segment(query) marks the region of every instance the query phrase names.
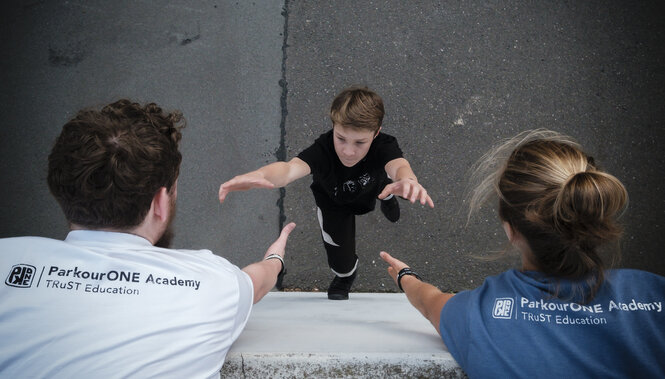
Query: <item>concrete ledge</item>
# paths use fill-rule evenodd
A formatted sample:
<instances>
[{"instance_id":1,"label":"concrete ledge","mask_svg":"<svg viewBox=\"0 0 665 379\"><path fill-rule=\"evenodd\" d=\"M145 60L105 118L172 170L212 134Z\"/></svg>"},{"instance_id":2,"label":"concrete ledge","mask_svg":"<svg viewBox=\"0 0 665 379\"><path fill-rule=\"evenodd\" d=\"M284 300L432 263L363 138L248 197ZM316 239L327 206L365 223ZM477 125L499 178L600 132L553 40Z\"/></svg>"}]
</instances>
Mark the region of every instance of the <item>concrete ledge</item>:
<instances>
[{"instance_id":1,"label":"concrete ledge","mask_svg":"<svg viewBox=\"0 0 665 379\"><path fill-rule=\"evenodd\" d=\"M237 354L228 358L222 370L222 378L377 378L462 378L466 377L455 361L449 356L398 354L387 354L275 354L271 355L259 354Z\"/></svg>"},{"instance_id":2,"label":"concrete ledge","mask_svg":"<svg viewBox=\"0 0 665 379\"><path fill-rule=\"evenodd\" d=\"M392 378L415 377L460 378L466 376L449 353L432 325L410 305L404 294L352 293L348 301L328 301L325 293L309 292L271 292L262 301L255 305L247 325L241 336L231 348L221 372L223 378L297 378L304 377L327 378Z\"/></svg>"}]
</instances>

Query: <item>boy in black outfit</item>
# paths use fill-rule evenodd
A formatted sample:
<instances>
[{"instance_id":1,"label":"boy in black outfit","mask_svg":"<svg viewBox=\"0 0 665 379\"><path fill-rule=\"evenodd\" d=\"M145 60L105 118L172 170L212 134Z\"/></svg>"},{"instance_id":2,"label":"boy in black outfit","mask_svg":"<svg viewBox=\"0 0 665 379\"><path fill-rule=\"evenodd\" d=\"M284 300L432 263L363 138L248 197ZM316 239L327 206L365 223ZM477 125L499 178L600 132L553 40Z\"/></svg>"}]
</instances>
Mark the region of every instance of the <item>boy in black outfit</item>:
<instances>
[{"instance_id":1,"label":"boy in black outfit","mask_svg":"<svg viewBox=\"0 0 665 379\"><path fill-rule=\"evenodd\" d=\"M259 169L233 178L220 186L219 198L222 203L229 192L258 188L280 188L311 173L313 177L312 189L317 207L317 213L330 268L335 275L328 289L328 298L332 300L346 300L356 275L358 260L355 250L355 215L361 215L374 210L377 196L381 201L381 210L388 220L395 222L399 219L400 213L396 196L433 207L432 200L423 186L419 184L407 160L403 158L402 153L395 138L384 133L380 133L384 110L382 99L374 92L366 88L352 87L341 92L333 101L330 112L333 128L316 139L314 143L288 162L275 162Z\"/></svg>"}]
</instances>

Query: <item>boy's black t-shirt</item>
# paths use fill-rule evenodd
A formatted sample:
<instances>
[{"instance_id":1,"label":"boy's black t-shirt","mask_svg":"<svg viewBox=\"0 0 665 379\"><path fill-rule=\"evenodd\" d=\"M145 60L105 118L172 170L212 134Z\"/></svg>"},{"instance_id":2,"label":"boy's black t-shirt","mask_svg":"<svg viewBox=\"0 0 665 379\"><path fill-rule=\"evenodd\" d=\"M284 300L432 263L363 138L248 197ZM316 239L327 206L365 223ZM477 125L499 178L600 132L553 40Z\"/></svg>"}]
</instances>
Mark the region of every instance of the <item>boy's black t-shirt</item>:
<instances>
[{"instance_id":1,"label":"boy's black t-shirt","mask_svg":"<svg viewBox=\"0 0 665 379\"><path fill-rule=\"evenodd\" d=\"M342 208L358 215L372 211L375 206L376 198L386 185L390 182L385 171L385 165L391 160L404 157L395 137L381 133L374 139L366 156L353 167L346 167L340 161L334 149L333 138L333 131L330 130L317 138L313 144L301 152L297 157L309 165L313 178L311 187L318 207L328 209Z\"/></svg>"}]
</instances>

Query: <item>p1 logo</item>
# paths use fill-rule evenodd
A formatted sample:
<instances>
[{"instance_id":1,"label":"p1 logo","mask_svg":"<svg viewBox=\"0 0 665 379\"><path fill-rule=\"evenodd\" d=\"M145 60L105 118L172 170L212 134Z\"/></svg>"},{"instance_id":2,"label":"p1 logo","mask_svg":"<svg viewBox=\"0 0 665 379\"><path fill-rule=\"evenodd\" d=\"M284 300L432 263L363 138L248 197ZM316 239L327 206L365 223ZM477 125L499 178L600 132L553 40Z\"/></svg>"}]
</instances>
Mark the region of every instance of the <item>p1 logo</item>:
<instances>
[{"instance_id":1,"label":"p1 logo","mask_svg":"<svg viewBox=\"0 0 665 379\"><path fill-rule=\"evenodd\" d=\"M499 319L511 319L514 305L514 298L496 298L495 301L492 314L493 317Z\"/></svg>"},{"instance_id":2,"label":"p1 logo","mask_svg":"<svg viewBox=\"0 0 665 379\"><path fill-rule=\"evenodd\" d=\"M36 268L34 266L25 264L17 264L12 267L10 272L5 282L6 285L14 287L25 288L29 288L31 285L36 272Z\"/></svg>"}]
</instances>

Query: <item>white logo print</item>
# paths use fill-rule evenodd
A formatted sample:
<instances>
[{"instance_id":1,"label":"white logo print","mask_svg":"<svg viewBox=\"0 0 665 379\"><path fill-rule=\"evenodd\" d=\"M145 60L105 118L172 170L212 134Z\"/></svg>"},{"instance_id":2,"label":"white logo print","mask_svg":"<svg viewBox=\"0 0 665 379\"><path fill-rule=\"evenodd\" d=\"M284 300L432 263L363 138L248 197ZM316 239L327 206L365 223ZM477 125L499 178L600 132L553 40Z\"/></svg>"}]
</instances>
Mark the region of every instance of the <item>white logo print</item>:
<instances>
[{"instance_id":1,"label":"white logo print","mask_svg":"<svg viewBox=\"0 0 665 379\"><path fill-rule=\"evenodd\" d=\"M367 186L369 184L371 180L371 175L370 177L369 173L366 173L364 174L358 178L358 181L361 185L363 187Z\"/></svg>"},{"instance_id":2,"label":"white logo print","mask_svg":"<svg viewBox=\"0 0 665 379\"><path fill-rule=\"evenodd\" d=\"M496 298L495 301L492 314L493 317L499 319L511 319L513 310L514 302L514 298Z\"/></svg>"},{"instance_id":3,"label":"white logo print","mask_svg":"<svg viewBox=\"0 0 665 379\"><path fill-rule=\"evenodd\" d=\"M350 180L343 183L343 187L342 187L344 192L356 192L356 184L354 181Z\"/></svg>"}]
</instances>

